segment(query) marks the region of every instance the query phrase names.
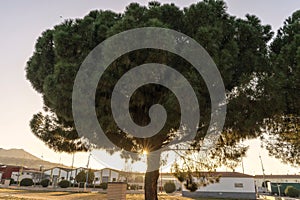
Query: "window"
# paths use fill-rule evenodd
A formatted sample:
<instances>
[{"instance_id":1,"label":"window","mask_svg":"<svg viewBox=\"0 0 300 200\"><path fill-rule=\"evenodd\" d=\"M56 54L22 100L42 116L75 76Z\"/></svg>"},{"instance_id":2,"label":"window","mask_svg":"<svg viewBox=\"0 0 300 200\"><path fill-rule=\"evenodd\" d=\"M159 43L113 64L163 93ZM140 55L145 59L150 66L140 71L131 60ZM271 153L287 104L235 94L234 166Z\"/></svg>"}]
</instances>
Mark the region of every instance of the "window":
<instances>
[{"instance_id":1,"label":"window","mask_svg":"<svg viewBox=\"0 0 300 200\"><path fill-rule=\"evenodd\" d=\"M111 181L116 182L116 178L112 178L114 179Z\"/></svg>"},{"instance_id":2,"label":"window","mask_svg":"<svg viewBox=\"0 0 300 200\"><path fill-rule=\"evenodd\" d=\"M234 187L237 188L243 188L243 183L234 183Z\"/></svg>"}]
</instances>

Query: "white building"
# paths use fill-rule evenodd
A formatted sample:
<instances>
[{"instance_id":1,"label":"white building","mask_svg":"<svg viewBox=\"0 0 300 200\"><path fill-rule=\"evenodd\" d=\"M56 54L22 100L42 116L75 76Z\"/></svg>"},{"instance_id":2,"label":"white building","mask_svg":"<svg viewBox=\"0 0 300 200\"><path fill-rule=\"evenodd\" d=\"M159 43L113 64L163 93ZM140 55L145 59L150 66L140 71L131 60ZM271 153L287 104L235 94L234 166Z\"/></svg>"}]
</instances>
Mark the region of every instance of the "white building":
<instances>
[{"instance_id":1,"label":"white building","mask_svg":"<svg viewBox=\"0 0 300 200\"><path fill-rule=\"evenodd\" d=\"M288 175L274 175L270 174L272 175L255 175L255 182L257 187L261 187L264 181L268 182L277 183L300 183L300 175L295 175L297 174L292 175L286 174Z\"/></svg>"},{"instance_id":2,"label":"white building","mask_svg":"<svg viewBox=\"0 0 300 200\"><path fill-rule=\"evenodd\" d=\"M44 178L43 176L43 172L41 171L30 169L25 169L21 170L17 172L12 172L11 177L14 181L15 182L20 182L22 179L27 178L32 179L34 183L38 183Z\"/></svg>"},{"instance_id":3,"label":"white building","mask_svg":"<svg viewBox=\"0 0 300 200\"><path fill-rule=\"evenodd\" d=\"M112 182L124 182L126 180L122 172L120 172L120 171L108 168L105 168L100 170L94 171L95 177L95 184L99 184L105 182L103 183Z\"/></svg>"},{"instance_id":4,"label":"white building","mask_svg":"<svg viewBox=\"0 0 300 200\"><path fill-rule=\"evenodd\" d=\"M45 175L49 176L50 180L51 181L53 186L57 186L58 183L62 180L70 180L70 178L71 172L70 174L71 168L54 167L46 170L44 172Z\"/></svg>"},{"instance_id":5,"label":"white building","mask_svg":"<svg viewBox=\"0 0 300 200\"><path fill-rule=\"evenodd\" d=\"M192 192L188 191L183 185L183 190L182 192L183 196L190 197L196 197L194 198L200 197L209 198L207 197L218 198L223 198L246 199L256 199L256 193L254 180L254 176L252 176L240 173L234 172L213 172L210 176L216 177L220 176L220 179L218 183L210 184L204 187L204 186L199 188L194 192ZM200 178L198 181L200 182Z\"/></svg>"},{"instance_id":6,"label":"white building","mask_svg":"<svg viewBox=\"0 0 300 200\"><path fill-rule=\"evenodd\" d=\"M78 174L82 171L85 170L85 171L88 169L81 167L80 168L72 169L69 171L69 176L68 180L72 182L73 183L74 182L77 175Z\"/></svg>"},{"instance_id":7,"label":"white building","mask_svg":"<svg viewBox=\"0 0 300 200\"><path fill-rule=\"evenodd\" d=\"M171 182L175 184L176 188L176 190L182 189L182 185L174 175L170 173L161 173L159 174L158 183L158 191L165 190L163 189L165 184L169 182Z\"/></svg>"},{"instance_id":8,"label":"white building","mask_svg":"<svg viewBox=\"0 0 300 200\"><path fill-rule=\"evenodd\" d=\"M277 185L275 184L282 185L280 184L285 185L289 183L294 184L300 184L300 175L295 175L297 174L292 175L286 174L288 175L274 175L270 174L272 175L255 175L255 182L257 189L258 193L265 193L263 192L273 193L274 187L273 189L271 185L275 185L276 192L277 191ZM266 184L263 185L264 181ZM282 192L283 194L283 191Z\"/></svg>"}]
</instances>

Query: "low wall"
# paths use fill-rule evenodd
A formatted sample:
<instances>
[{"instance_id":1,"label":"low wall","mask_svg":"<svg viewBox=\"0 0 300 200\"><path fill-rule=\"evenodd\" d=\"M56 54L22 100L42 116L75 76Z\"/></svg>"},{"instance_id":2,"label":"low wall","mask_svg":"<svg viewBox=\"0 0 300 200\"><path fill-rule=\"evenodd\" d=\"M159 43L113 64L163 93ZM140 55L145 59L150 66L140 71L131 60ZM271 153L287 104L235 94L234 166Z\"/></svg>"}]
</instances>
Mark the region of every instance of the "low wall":
<instances>
[{"instance_id":1,"label":"low wall","mask_svg":"<svg viewBox=\"0 0 300 200\"><path fill-rule=\"evenodd\" d=\"M264 195L259 195L259 199L266 200L299 200L300 198L296 198L286 197L280 197L276 196L278 197L274 196Z\"/></svg>"},{"instance_id":2,"label":"low wall","mask_svg":"<svg viewBox=\"0 0 300 200\"><path fill-rule=\"evenodd\" d=\"M226 199L230 198L237 199L244 199L253 200L257 199L255 193L247 193L223 192L206 192L194 191L196 192L183 191L182 194L182 196L187 197L196 198L200 197L213 198L222 198Z\"/></svg>"},{"instance_id":3,"label":"low wall","mask_svg":"<svg viewBox=\"0 0 300 200\"><path fill-rule=\"evenodd\" d=\"M126 200L127 184L128 183L118 182L110 182L108 183L107 194L107 200Z\"/></svg>"}]
</instances>

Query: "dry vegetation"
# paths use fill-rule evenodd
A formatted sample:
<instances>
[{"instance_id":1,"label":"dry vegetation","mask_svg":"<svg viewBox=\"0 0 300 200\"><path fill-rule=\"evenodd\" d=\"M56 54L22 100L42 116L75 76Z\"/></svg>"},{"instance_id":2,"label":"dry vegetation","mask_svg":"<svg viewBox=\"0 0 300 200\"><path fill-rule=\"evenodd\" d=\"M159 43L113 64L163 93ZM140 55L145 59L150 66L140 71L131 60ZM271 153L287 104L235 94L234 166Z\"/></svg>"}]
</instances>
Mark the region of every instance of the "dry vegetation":
<instances>
[{"instance_id":1,"label":"dry vegetation","mask_svg":"<svg viewBox=\"0 0 300 200\"><path fill-rule=\"evenodd\" d=\"M106 194L96 193L89 193L67 192L60 192L40 191L9 189L0 188L0 200L98 200L102 199L105 200L106 198ZM160 194L159 195L159 200L191 200L193 199L174 195ZM126 200L143 200L144 198L143 194L127 194ZM196 200L221 200L219 199L214 199L200 198ZM225 200L229 200L231 199L227 199Z\"/></svg>"},{"instance_id":2,"label":"dry vegetation","mask_svg":"<svg viewBox=\"0 0 300 200\"><path fill-rule=\"evenodd\" d=\"M21 190L5 189L0 189L0 199L17 200L55 200L81 200L106 199L106 194L94 193L85 193L63 192L56 192L34 191ZM159 200L190 200L190 198L186 198L178 196L171 196L164 194L163 194L159 196ZM127 200L140 200L144 199L142 194L128 194L127 196Z\"/></svg>"}]
</instances>

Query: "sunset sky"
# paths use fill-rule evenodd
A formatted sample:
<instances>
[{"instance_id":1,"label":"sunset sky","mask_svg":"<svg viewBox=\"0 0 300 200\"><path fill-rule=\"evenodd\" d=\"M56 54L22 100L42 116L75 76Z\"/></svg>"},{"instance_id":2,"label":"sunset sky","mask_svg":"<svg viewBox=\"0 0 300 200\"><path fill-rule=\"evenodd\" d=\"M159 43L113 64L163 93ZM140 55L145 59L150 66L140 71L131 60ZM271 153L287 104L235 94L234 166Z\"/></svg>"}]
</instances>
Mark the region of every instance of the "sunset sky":
<instances>
[{"instance_id":1,"label":"sunset sky","mask_svg":"<svg viewBox=\"0 0 300 200\"><path fill-rule=\"evenodd\" d=\"M31 86L25 77L25 70L26 62L32 54L36 40L44 30L51 28L55 25L61 23L64 19L75 18L81 18L91 11L96 9L111 10L121 13L132 0L54 0L50 1L32 0L23 1L19 0L10 0L8 1L0 1L0 66L2 71L0 74L0 88L1 92L0 107L0 125L1 129L0 148L21 148L36 156L52 162L60 162L66 165L71 165L72 156L64 153L55 153L47 147L31 133L29 126L29 122L33 114L42 110L42 101L41 97ZM248 13L256 15L262 20L263 24L270 24L275 32L283 24L284 20L300 7L300 0L294 0L226 0L228 8L228 12L232 15L242 18ZM250 149L244 161L245 173L252 174L261 174L262 172L259 157L259 153L262 157L267 174L271 173L275 174L282 173L299 173L300 171L287 165L281 164L279 160L269 157L266 151L260 148L260 141L252 140L246 143L250 145ZM95 168L100 168L104 166L110 166L111 157L105 156L101 158L94 155L91 160L91 166ZM167 3L172 2L182 8L198 1L193 0L161 0L160 3ZM75 166L85 166L87 162L87 153L77 153L75 156ZM120 160L113 167L122 169L124 161ZM137 0L141 4L146 5L148 1L142 0ZM236 171L242 171L240 166Z\"/></svg>"}]
</instances>

